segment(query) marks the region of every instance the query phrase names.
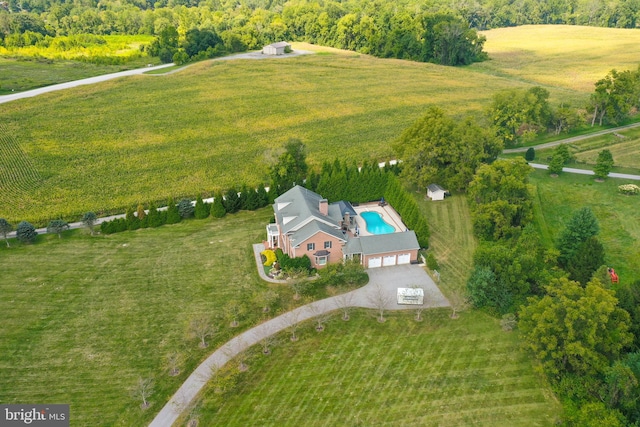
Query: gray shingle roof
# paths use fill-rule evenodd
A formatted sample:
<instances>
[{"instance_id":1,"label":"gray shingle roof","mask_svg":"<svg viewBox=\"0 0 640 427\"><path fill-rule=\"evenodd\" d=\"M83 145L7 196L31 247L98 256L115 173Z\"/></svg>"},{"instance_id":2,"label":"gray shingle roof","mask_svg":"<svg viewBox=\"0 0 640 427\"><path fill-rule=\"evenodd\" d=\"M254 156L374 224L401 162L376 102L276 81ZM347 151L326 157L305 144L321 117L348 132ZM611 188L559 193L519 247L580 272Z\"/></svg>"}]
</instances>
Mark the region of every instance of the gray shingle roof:
<instances>
[{"instance_id":1,"label":"gray shingle roof","mask_svg":"<svg viewBox=\"0 0 640 427\"><path fill-rule=\"evenodd\" d=\"M432 192L441 191L445 191L444 188L443 188L437 184L431 184L427 186L427 189Z\"/></svg>"},{"instance_id":2,"label":"gray shingle roof","mask_svg":"<svg viewBox=\"0 0 640 427\"><path fill-rule=\"evenodd\" d=\"M291 235L290 239L294 246L298 246L314 235L319 232L323 232L327 234L343 241L346 241L344 234L341 230L318 221L312 221L302 227Z\"/></svg>"},{"instance_id":3,"label":"gray shingle roof","mask_svg":"<svg viewBox=\"0 0 640 427\"><path fill-rule=\"evenodd\" d=\"M414 250L420 248L414 231L410 230L409 231L379 235L373 235L350 238L345 247L345 254L352 254L361 253L364 255L370 255L401 251L406 250Z\"/></svg>"},{"instance_id":4,"label":"gray shingle roof","mask_svg":"<svg viewBox=\"0 0 640 427\"><path fill-rule=\"evenodd\" d=\"M300 186L295 186L282 195L275 199L273 207L278 223L281 225L283 234L296 231L307 223L313 221L319 221L333 227L339 228L338 222L334 219L328 216L321 214L319 210L319 203L323 198L316 193Z\"/></svg>"}]
</instances>

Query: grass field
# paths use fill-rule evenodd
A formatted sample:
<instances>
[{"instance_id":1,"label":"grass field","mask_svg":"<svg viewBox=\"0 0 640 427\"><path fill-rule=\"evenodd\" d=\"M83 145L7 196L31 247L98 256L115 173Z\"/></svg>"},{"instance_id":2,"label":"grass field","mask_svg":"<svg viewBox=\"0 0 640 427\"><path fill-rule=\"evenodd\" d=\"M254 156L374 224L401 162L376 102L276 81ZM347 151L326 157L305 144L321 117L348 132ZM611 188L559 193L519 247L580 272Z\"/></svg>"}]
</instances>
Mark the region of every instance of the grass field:
<instances>
[{"instance_id":1,"label":"grass field","mask_svg":"<svg viewBox=\"0 0 640 427\"><path fill-rule=\"evenodd\" d=\"M315 166L338 157L359 161L370 158L383 161L393 156L390 144L431 105L439 105L452 114L482 114L495 91L535 83L509 73L511 55L498 55L530 31L543 46L556 40L546 26L539 35L537 27L513 28L515 41L509 41L509 32L488 33L487 49L495 59L459 69L397 60L386 60L334 50L315 55L279 60L212 61L195 64L178 73L161 76L138 76L64 91L2 105L0 118L43 180L18 199L0 193L1 216L15 222L25 219L41 224L58 215L72 221L88 210L99 212L118 211L141 202L205 193L243 183L256 184L266 179L268 166L289 138L300 138L308 147L309 161ZM563 52L563 61L554 62L554 50L545 58L543 49L536 54L539 62L545 62L544 71L524 63L521 68L539 77L565 75L578 67L601 68L603 58ZM552 94L552 102L570 99L585 101L592 88L572 86L570 79L544 83ZM627 47L627 38L614 39L600 53L607 56L607 67L627 67L627 57L640 51L640 43L619 55L621 47ZM586 29L579 27L557 27L562 31L574 31L577 37L587 37ZM591 29L594 43L600 40L602 29ZM300 43L293 48L314 49Z\"/></svg>"},{"instance_id":2,"label":"grass field","mask_svg":"<svg viewBox=\"0 0 640 427\"><path fill-rule=\"evenodd\" d=\"M227 301L244 299L248 310L238 329L229 328L227 321L217 320L221 332L211 339L212 346L217 346L261 318L263 312L245 296L267 287L258 279L250 245L264 236L264 225L272 214L268 208L257 212L244 212L219 220L193 220L175 225L105 236L90 236L79 230L65 233L62 239L52 236L40 236L38 245L6 247L0 244L0 264L2 268L0 311L2 315L0 336L0 403L50 402L71 404L72 426L110 425L145 426L196 365L212 350L199 348L197 338L188 337L189 322L196 316L221 314ZM155 391L151 399L153 406L144 412L140 410L139 402L129 394L139 378L154 378ZM180 376L169 376L164 356L177 351L183 358ZM291 292L274 284L287 303Z\"/></svg>"},{"instance_id":3,"label":"grass field","mask_svg":"<svg viewBox=\"0 0 640 427\"><path fill-rule=\"evenodd\" d=\"M521 82L548 87L564 87L580 93L592 92L596 81L602 78L614 67L618 70L637 69L638 65L639 34L634 29L622 29L557 25L525 26L503 28L482 32L487 38L485 49L492 60L486 62L475 64L470 67L491 74L508 77ZM574 102L576 97L562 100Z\"/></svg>"},{"instance_id":4,"label":"grass field","mask_svg":"<svg viewBox=\"0 0 640 427\"><path fill-rule=\"evenodd\" d=\"M593 177L563 173L557 178L551 178L545 171L536 171L531 176L531 182L536 188L535 203L537 225L548 244L552 244L574 212L585 205L591 207L599 221L601 230L598 237L605 247L607 263L619 273L621 284L640 278L640 266L638 262L640 255L640 198L618 194L617 186L630 182L617 179L608 179L603 183L594 182Z\"/></svg>"},{"instance_id":5,"label":"grass field","mask_svg":"<svg viewBox=\"0 0 640 427\"><path fill-rule=\"evenodd\" d=\"M342 322L338 314L329 321L324 332L319 334L309 325L299 332L300 340L292 344L283 334L269 357L258 352L248 357L249 370L240 374L237 386L222 394L216 394L212 388L205 392L199 405L194 409L200 425L215 426L425 426L447 425L452 426L551 426L559 419L560 407L520 346L517 333L504 333L496 320L478 312L465 312L456 320L449 319L449 310L434 310L425 314L424 322L414 322L412 313L398 312L389 315L387 322L379 325L373 314L362 311L354 312L350 322Z\"/></svg>"}]
</instances>

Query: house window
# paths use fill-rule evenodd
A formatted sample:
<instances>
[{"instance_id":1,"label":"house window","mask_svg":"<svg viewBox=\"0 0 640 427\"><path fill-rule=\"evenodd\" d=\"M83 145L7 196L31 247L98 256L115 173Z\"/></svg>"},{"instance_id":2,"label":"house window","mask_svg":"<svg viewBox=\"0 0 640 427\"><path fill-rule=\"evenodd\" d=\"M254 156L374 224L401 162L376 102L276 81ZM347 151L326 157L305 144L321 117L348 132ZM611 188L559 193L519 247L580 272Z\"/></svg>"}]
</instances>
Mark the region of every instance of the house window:
<instances>
[{"instance_id":1,"label":"house window","mask_svg":"<svg viewBox=\"0 0 640 427\"><path fill-rule=\"evenodd\" d=\"M325 241L324 244L324 249L328 249L332 247L332 242L330 241Z\"/></svg>"},{"instance_id":2,"label":"house window","mask_svg":"<svg viewBox=\"0 0 640 427\"><path fill-rule=\"evenodd\" d=\"M307 246L307 251L310 251L315 250L315 243L308 243Z\"/></svg>"},{"instance_id":3,"label":"house window","mask_svg":"<svg viewBox=\"0 0 640 427\"><path fill-rule=\"evenodd\" d=\"M327 256L319 256L317 257L316 258L316 264L319 265L326 265L327 261Z\"/></svg>"}]
</instances>

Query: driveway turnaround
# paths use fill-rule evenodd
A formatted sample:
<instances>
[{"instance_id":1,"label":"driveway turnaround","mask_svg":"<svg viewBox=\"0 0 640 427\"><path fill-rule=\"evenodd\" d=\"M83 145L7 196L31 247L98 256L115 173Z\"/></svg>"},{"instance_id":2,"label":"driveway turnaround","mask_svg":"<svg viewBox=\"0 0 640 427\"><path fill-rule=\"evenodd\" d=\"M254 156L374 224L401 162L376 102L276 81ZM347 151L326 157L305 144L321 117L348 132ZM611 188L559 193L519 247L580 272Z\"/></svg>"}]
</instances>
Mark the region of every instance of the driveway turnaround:
<instances>
[{"instance_id":1,"label":"driveway turnaround","mask_svg":"<svg viewBox=\"0 0 640 427\"><path fill-rule=\"evenodd\" d=\"M218 369L227 363L241 352L258 343L265 338L284 330L292 325L341 308L345 306L369 308L378 308L382 301L386 309L394 310L415 308L415 306L397 304L397 288L419 286L425 290L425 308L448 307L449 303L421 265L406 265L371 269L367 270L370 280L367 285L351 292L311 303L279 316L248 330L232 339L212 353L188 378L152 421L149 427L170 427L189 406L200 391ZM258 269L262 268L258 259Z\"/></svg>"}]
</instances>

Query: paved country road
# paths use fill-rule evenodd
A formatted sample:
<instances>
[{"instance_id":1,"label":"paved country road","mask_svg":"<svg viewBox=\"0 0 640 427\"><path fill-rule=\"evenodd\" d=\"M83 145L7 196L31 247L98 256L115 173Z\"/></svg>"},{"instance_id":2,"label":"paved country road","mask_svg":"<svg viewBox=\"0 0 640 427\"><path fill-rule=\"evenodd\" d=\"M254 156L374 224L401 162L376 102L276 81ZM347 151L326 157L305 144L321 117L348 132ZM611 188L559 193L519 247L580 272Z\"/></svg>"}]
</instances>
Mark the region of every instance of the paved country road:
<instances>
[{"instance_id":1,"label":"paved country road","mask_svg":"<svg viewBox=\"0 0 640 427\"><path fill-rule=\"evenodd\" d=\"M598 136L633 128L640 126L640 122L627 125L609 129L604 130L592 133L568 138L560 140L533 146L535 150L553 147L562 144L571 143L582 140L587 139ZM520 147L518 148L506 149L502 151L505 154L526 152L530 147Z\"/></svg>"},{"instance_id":2,"label":"paved country road","mask_svg":"<svg viewBox=\"0 0 640 427\"><path fill-rule=\"evenodd\" d=\"M612 178L616 178L634 180L640 180L640 176L638 175L627 174L619 173L615 173L611 172L613 173L609 173L608 177ZM582 169L570 168L566 167L562 169L563 172L570 173L588 175L595 175L594 171ZM546 170L548 169L548 165L532 163L529 163L529 165L536 169L541 169Z\"/></svg>"}]
</instances>

